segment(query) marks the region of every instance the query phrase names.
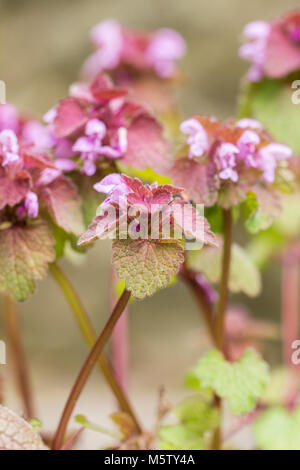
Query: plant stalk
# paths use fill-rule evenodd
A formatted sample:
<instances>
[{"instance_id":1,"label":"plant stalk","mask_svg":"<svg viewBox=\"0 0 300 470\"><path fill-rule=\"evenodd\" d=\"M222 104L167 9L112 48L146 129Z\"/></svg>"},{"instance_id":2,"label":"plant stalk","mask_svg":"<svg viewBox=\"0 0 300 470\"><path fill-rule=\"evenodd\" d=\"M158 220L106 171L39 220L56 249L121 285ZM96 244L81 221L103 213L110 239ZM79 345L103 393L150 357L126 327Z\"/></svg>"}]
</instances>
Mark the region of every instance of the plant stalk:
<instances>
[{"instance_id":1,"label":"plant stalk","mask_svg":"<svg viewBox=\"0 0 300 470\"><path fill-rule=\"evenodd\" d=\"M232 215L231 210L227 209L223 209L223 234L224 238L223 245L222 270L219 293L219 299L216 322L216 332L217 344L218 348L221 352L225 353L224 335L225 323L225 316L227 308L229 292L228 286L229 284L230 268L233 225L232 219Z\"/></svg>"},{"instance_id":2,"label":"plant stalk","mask_svg":"<svg viewBox=\"0 0 300 470\"><path fill-rule=\"evenodd\" d=\"M90 321L89 317L84 308L72 285L60 267L56 263L50 265L50 271L53 277L61 289L73 313L83 337L90 348L92 348L97 340L97 336ZM104 354L101 354L98 360L98 365L111 389L119 405L121 410L128 414L132 419L135 425L138 434L142 433L141 427L126 394L118 381L112 368L108 360Z\"/></svg>"},{"instance_id":3,"label":"plant stalk","mask_svg":"<svg viewBox=\"0 0 300 470\"><path fill-rule=\"evenodd\" d=\"M89 354L78 376L72 389L62 414L53 442L52 449L54 450L58 450L62 447L69 420L80 396L106 344L110 337L117 322L124 310L130 298L130 292L125 289L118 301L111 315L105 325L101 333Z\"/></svg>"},{"instance_id":4,"label":"plant stalk","mask_svg":"<svg viewBox=\"0 0 300 470\"><path fill-rule=\"evenodd\" d=\"M233 227L232 214L230 209L223 209L223 246L222 267L219 294L219 299L216 322L216 343L219 350L225 355L225 340L224 336L225 330L225 317L228 303L229 291L228 287L229 285L232 240L233 236ZM214 433L212 445L214 450L220 450L222 446L222 442L221 427L219 426ZM222 407L222 402L221 397L215 396L215 403L221 415Z\"/></svg>"},{"instance_id":5,"label":"plant stalk","mask_svg":"<svg viewBox=\"0 0 300 470\"><path fill-rule=\"evenodd\" d=\"M22 342L18 314L15 303L11 297L7 295L4 299L5 320L7 333L13 360L17 385L23 402L24 414L24 418L27 420L35 416L34 409L33 400L26 358Z\"/></svg>"},{"instance_id":6,"label":"plant stalk","mask_svg":"<svg viewBox=\"0 0 300 470\"><path fill-rule=\"evenodd\" d=\"M112 334L112 362L116 377L123 390L128 390L128 308L126 308L123 313L123 314L117 323L115 328ZM116 271L114 267L112 267L111 280L111 302L113 306L116 300L115 289L117 278Z\"/></svg>"}]
</instances>

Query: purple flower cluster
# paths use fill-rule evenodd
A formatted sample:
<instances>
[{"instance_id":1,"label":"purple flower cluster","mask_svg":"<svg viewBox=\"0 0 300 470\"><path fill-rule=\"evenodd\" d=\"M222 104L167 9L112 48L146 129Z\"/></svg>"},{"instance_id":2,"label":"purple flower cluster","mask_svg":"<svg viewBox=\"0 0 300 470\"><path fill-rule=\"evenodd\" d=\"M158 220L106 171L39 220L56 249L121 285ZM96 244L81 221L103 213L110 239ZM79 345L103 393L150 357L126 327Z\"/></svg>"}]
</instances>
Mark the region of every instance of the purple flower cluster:
<instances>
[{"instance_id":1,"label":"purple flower cluster","mask_svg":"<svg viewBox=\"0 0 300 470\"><path fill-rule=\"evenodd\" d=\"M263 21L255 21L246 25L243 32L245 43L240 47L239 54L242 58L252 63L248 74L248 79L252 82L260 81L263 77L276 78L280 78L285 76L294 71L299 70L300 66L300 15L299 11L295 11L272 21L268 23Z\"/></svg>"},{"instance_id":2,"label":"purple flower cluster","mask_svg":"<svg viewBox=\"0 0 300 470\"><path fill-rule=\"evenodd\" d=\"M148 71L151 70L159 77L163 79L173 77L176 73L177 69L176 62L184 56L185 48L185 43L181 35L172 29L164 28L151 33L133 31L123 28L117 21L110 19L96 25L92 28L90 36L93 44L96 50L86 61L84 65L84 75L88 77L93 77L99 72L118 69L120 67L132 67L138 70Z\"/></svg>"},{"instance_id":3,"label":"purple flower cluster","mask_svg":"<svg viewBox=\"0 0 300 470\"><path fill-rule=\"evenodd\" d=\"M263 180L267 183L273 183L275 178L275 172L278 161L288 159L292 154L292 150L288 147L278 143L266 142L266 138L261 131L262 125L255 120L245 119L237 122L235 126L220 129L220 135L212 138L209 133L197 118L192 118L181 123L181 130L185 133L189 135L187 142L189 146L189 159L207 156L207 154L216 167L218 177L222 180L230 180L236 183L239 178L239 169L245 167L257 169L261 172ZM226 131L228 135L228 141L226 141ZM222 139L222 132L224 136Z\"/></svg>"}]
</instances>

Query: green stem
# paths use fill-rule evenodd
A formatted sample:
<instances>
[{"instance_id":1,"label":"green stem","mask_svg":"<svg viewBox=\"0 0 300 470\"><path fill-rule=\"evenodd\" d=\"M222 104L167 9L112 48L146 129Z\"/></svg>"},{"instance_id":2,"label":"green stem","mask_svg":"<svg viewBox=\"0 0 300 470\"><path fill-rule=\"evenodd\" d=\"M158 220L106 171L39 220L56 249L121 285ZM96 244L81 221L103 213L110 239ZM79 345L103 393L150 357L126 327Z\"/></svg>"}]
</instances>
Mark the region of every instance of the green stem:
<instances>
[{"instance_id":1,"label":"green stem","mask_svg":"<svg viewBox=\"0 0 300 470\"><path fill-rule=\"evenodd\" d=\"M72 285L60 267L55 263L49 266L50 272L58 284L70 306L79 327L89 347L92 348L97 340L97 336L90 321L89 317L84 308ZM101 354L98 360L98 364L118 403L121 409L131 417L135 425L138 434L143 432L126 394L118 382L108 360L104 354Z\"/></svg>"},{"instance_id":2,"label":"green stem","mask_svg":"<svg viewBox=\"0 0 300 470\"><path fill-rule=\"evenodd\" d=\"M216 340L218 349L225 355L224 333L225 329L225 316L227 308L229 292L228 288L229 282L230 270L231 252L233 232L233 227L232 214L230 209L227 210L223 209L223 247L222 268L219 292L219 299L216 322ZM220 450L222 445L221 427L218 427L214 433L212 447L216 450ZM222 407L222 402L221 397L215 396L215 404L221 415Z\"/></svg>"},{"instance_id":3,"label":"green stem","mask_svg":"<svg viewBox=\"0 0 300 470\"><path fill-rule=\"evenodd\" d=\"M15 303L11 297L7 295L4 298L4 304L6 327L14 363L17 384L23 402L24 412L24 418L28 420L34 416L34 409L27 364L22 342L19 323L18 314Z\"/></svg>"},{"instance_id":4,"label":"green stem","mask_svg":"<svg viewBox=\"0 0 300 470\"><path fill-rule=\"evenodd\" d=\"M60 420L53 442L52 449L57 450L61 448L63 443L69 420L80 396L106 344L110 337L115 325L123 312L130 298L130 292L125 289L123 292L105 326L89 354L79 374L71 391Z\"/></svg>"},{"instance_id":5,"label":"green stem","mask_svg":"<svg viewBox=\"0 0 300 470\"><path fill-rule=\"evenodd\" d=\"M223 209L223 234L224 238L223 245L222 270L219 293L219 299L216 322L216 332L217 344L218 348L221 352L225 353L224 346L224 329L225 317L228 301L229 290L228 290L230 271L231 252L232 240L232 229L233 227L231 210L227 210Z\"/></svg>"}]
</instances>

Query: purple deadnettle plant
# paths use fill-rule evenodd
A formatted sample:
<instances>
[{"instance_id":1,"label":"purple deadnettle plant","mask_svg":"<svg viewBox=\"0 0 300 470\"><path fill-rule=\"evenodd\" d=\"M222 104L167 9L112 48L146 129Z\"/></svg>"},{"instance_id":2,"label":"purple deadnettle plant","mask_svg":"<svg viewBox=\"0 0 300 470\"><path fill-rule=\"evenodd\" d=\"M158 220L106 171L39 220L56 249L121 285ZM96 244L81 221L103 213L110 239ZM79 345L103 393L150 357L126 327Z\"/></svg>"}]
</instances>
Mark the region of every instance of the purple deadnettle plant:
<instances>
[{"instance_id":1,"label":"purple deadnettle plant","mask_svg":"<svg viewBox=\"0 0 300 470\"><path fill-rule=\"evenodd\" d=\"M168 185L159 185L155 182L151 185L145 185L137 178L133 179L125 175L111 174L95 185L95 189L109 194L102 204L102 211L95 219L87 231L79 240L79 245L89 243L97 239L104 238L113 232L113 261L121 278L125 278L127 289L131 291L134 297L141 298L154 293L157 288L164 287L170 282L170 275L176 275L184 259L184 249L182 244L185 236L192 238L205 244L216 245L216 239L210 230L207 221L197 213L196 208L184 201L181 195L182 189ZM180 229L179 236L176 228Z\"/></svg>"},{"instance_id":2,"label":"purple deadnettle plant","mask_svg":"<svg viewBox=\"0 0 300 470\"><path fill-rule=\"evenodd\" d=\"M35 281L44 277L47 271L47 265L55 259L54 245L55 241L52 230L54 225L71 234L78 235L82 230L83 225L80 207L80 203L76 188L69 178L59 173L55 173L55 177L49 183L45 179L45 174L56 171L51 159L43 150L49 143L46 130L38 122L32 121L19 117L15 109L10 105L3 105L0 109L0 121L1 125L0 136L0 216L1 228L0 232L1 260L2 266L0 288L4 293L9 293L17 300L25 300L34 289Z\"/></svg>"},{"instance_id":3,"label":"purple deadnettle plant","mask_svg":"<svg viewBox=\"0 0 300 470\"><path fill-rule=\"evenodd\" d=\"M300 68L300 17L297 11L270 22L258 21L248 24L243 32L246 40L240 50L241 57L251 62L246 91L237 118L224 122L197 114L180 123L180 148L172 157L172 151L178 143L166 140L164 127L149 108L139 101L140 97L159 111L174 111L174 96L170 102L169 87L179 76L178 64L185 52L185 44L179 33L167 28L149 32L131 30L111 19L98 24L90 32L95 51L83 65L82 81L72 84L68 95L46 113L43 124L20 113L10 104L0 106L0 290L3 294L8 334L14 355L18 384L26 420L35 415L13 298L23 302L34 290L36 281L43 278L49 270L64 294L90 350L69 394L56 430L49 438L49 448L67 450L76 444L84 427L106 433L115 439L112 449L217 450L227 448L232 436L246 424L253 424L256 446L261 449L274 448L299 449L299 379L290 358L291 343L297 333L299 244L298 193L293 198L288 194L299 182L299 169L296 154L300 152L299 140L290 122L299 123L298 114L284 98L291 79ZM154 429L145 431L137 418L117 369L103 353L131 299L141 300L180 280L186 283L195 299L207 328L209 341L213 346L187 374L186 383L196 393L173 408L160 397ZM66 243L83 252L86 246L106 238L112 239L112 264L119 278L122 289L101 332L97 335L78 295L56 261L65 254ZM253 298L262 290L261 274L251 255L280 252L283 267L282 310L284 363L286 367L277 396L268 365L252 348L262 351L261 338L277 339L277 330L272 323L253 320L247 308L230 305L230 294L243 293ZM119 432L104 430L80 415L75 419L82 427L69 437L67 433L73 411L96 364L101 370L117 402L119 411L110 416ZM46 449L38 431L13 413L0 405L0 449ZM251 242L259 241L259 249L239 246L234 240L234 224L244 217ZM227 432L222 422L225 403L228 423L235 425ZM271 238L281 245L277 252L270 250ZM172 421L164 421L168 412L173 413ZM282 196L285 191L287 201L282 210Z\"/></svg>"}]
</instances>

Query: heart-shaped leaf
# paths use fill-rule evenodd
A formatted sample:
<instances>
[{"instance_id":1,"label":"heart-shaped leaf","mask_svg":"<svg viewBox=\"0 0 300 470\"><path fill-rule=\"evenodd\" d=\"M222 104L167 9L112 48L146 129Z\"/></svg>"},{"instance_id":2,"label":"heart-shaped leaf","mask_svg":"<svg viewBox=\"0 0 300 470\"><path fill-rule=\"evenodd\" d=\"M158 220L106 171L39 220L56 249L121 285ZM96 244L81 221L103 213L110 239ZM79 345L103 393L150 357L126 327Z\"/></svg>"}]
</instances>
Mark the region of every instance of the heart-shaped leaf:
<instances>
[{"instance_id":1,"label":"heart-shaped leaf","mask_svg":"<svg viewBox=\"0 0 300 470\"><path fill-rule=\"evenodd\" d=\"M126 288L131 291L133 296L140 299L151 295L160 288L166 287L170 282L171 275L176 275L180 266L184 260L184 251L181 245L175 241L165 242L161 242L138 240L115 240L113 243L113 262L117 269L119 277L126 280Z\"/></svg>"},{"instance_id":2,"label":"heart-shaped leaf","mask_svg":"<svg viewBox=\"0 0 300 470\"><path fill-rule=\"evenodd\" d=\"M216 393L219 396L226 399L232 412L238 415L246 414L252 410L256 405L257 400L261 397L266 387L269 377L267 364L252 350L246 351L239 361L232 363L228 362L218 350L211 350L201 359L194 370L194 374L198 377L203 387L211 387Z\"/></svg>"}]
</instances>

